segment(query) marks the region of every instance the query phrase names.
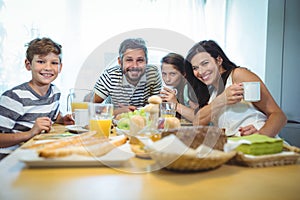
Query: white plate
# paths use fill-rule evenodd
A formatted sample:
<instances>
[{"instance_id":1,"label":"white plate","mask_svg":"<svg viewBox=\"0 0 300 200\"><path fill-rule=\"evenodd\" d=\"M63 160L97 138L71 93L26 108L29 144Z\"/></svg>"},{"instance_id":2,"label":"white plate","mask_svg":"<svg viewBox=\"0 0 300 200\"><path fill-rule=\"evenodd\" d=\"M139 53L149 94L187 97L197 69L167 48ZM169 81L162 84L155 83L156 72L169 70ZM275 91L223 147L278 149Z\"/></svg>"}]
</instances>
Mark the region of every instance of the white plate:
<instances>
[{"instance_id":1,"label":"white plate","mask_svg":"<svg viewBox=\"0 0 300 200\"><path fill-rule=\"evenodd\" d=\"M117 127L116 126L116 131L117 135L128 135L129 134L129 130L120 129Z\"/></svg>"},{"instance_id":2,"label":"white plate","mask_svg":"<svg viewBox=\"0 0 300 200\"><path fill-rule=\"evenodd\" d=\"M25 163L29 167L99 167L103 166L112 167L116 167L124 165L130 158L134 157L134 153L130 149L129 144L125 144L115 148L103 156L99 157L91 157L85 156L75 155L59 158L45 158L39 157L35 150L21 149L22 152L19 160Z\"/></svg>"},{"instance_id":3,"label":"white plate","mask_svg":"<svg viewBox=\"0 0 300 200\"><path fill-rule=\"evenodd\" d=\"M73 125L69 125L65 127L67 128L66 129L70 132L75 133L79 133L88 132L89 130L82 127L83 126Z\"/></svg>"}]
</instances>

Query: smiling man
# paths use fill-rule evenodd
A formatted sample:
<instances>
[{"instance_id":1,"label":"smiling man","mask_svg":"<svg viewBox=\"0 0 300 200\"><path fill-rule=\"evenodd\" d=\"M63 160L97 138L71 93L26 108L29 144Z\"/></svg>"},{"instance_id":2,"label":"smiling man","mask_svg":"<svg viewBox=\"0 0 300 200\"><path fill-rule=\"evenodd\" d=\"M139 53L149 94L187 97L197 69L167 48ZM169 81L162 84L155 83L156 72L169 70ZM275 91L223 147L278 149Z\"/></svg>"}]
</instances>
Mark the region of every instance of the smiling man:
<instances>
[{"instance_id":1,"label":"smiling man","mask_svg":"<svg viewBox=\"0 0 300 200\"><path fill-rule=\"evenodd\" d=\"M131 38L123 41L119 48L118 66L106 69L100 76L94 87L94 102L100 103L106 100L114 105L115 110L114 115L121 113L135 110L136 108L145 106L149 97L153 95L159 95L161 88L161 78L157 67L152 65L148 65L148 51L144 40L140 38Z\"/></svg>"}]
</instances>

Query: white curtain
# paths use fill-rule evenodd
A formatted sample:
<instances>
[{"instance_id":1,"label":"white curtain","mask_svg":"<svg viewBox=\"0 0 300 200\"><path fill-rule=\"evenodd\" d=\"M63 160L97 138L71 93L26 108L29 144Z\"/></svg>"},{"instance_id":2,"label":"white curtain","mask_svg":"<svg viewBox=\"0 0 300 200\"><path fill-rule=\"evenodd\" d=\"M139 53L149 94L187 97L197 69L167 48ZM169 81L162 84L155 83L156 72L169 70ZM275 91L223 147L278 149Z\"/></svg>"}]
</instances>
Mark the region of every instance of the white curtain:
<instances>
[{"instance_id":1,"label":"white curtain","mask_svg":"<svg viewBox=\"0 0 300 200\"><path fill-rule=\"evenodd\" d=\"M212 4L223 5L226 0L132 0L125 1L121 0L100 1L96 0L54 0L50 1L42 0L0 0L0 93L14 86L29 80L31 78L30 73L25 70L24 63L26 47L23 45L36 37L49 37L59 43L63 46L63 68L61 74L54 83L60 88L63 93L63 99L70 88L75 87L77 76L86 60L95 49L110 39L120 34L136 30L148 28L168 30L185 36L193 41L198 41L203 39L207 39L207 34L212 31L207 30L207 26L211 30L215 31L214 27L219 26L219 24L214 25L207 21L214 14L208 14L216 11L211 9ZM106 63L117 54L118 45L114 45L111 52L106 53ZM94 63L95 66L103 67L101 63ZM218 37L222 40L222 33L218 33ZM220 21L220 26L223 26L224 21ZM211 16L205 19L205 15ZM155 59L161 59L157 55ZM174 41L175 45L179 41Z\"/></svg>"}]
</instances>

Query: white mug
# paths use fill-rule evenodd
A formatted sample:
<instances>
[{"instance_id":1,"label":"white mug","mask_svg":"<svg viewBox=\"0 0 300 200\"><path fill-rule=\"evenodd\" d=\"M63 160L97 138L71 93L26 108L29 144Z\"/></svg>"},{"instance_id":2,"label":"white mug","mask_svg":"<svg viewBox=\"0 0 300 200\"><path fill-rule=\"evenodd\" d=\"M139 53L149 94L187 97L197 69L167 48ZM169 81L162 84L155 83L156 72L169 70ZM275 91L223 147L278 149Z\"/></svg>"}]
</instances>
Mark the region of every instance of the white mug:
<instances>
[{"instance_id":1,"label":"white mug","mask_svg":"<svg viewBox=\"0 0 300 200\"><path fill-rule=\"evenodd\" d=\"M244 94L244 100L250 102L256 102L260 101L260 82L243 82Z\"/></svg>"},{"instance_id":2,"label":"white mug","mask_svg":"<svg viewBox=\"0 0 300 200\"><path fill-rule=\"evenodd\" d=\"M75 125L83 127L87 126L89 124L88 109L75 109Z\"/></svg>"},{"instance_id":3,"label":"white mug","mask_svg":"<svg viewBox=\"0 0 300 200\"><path fill-rule=\"evenodd\" d=\"M177 95L177 90L174 86L164 85L163 87L169 88L170 89L174 91L175 95Z\"/></svg>"}]
</instances>

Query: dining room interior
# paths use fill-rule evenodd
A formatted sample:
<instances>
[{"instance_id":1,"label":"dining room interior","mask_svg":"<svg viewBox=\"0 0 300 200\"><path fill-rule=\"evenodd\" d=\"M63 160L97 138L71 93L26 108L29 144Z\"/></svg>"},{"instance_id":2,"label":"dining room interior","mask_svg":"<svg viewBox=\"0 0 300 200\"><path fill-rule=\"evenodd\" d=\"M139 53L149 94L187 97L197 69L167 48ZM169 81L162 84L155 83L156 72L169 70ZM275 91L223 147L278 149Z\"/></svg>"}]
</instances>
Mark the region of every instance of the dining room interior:
<instances>
[{"instance_id":1,"label":"dining room interior","mask_svg":"<svg viewBox=\"0 0 300 200\"><path fill-rule=\"evenodd\" d=\"M134 154L125 147L121 146L124 142L123 134L119 135L115 131L117 148L106 144L108 154L99 160L83 159L78 162L71 159L71 167L65 166L69 161L36 156L36 150L43 141L60 139L70 137L76 138L83 137L88 141L90 136L83 130L80 134L57 124L53 126L53 132L47 137L43 134L25 143L23 147L0 161L0 172L2 188L0 192L0 199L36 199L41 197L45 199L98 199L102 197L109 199L160 199L178 199L187 198L187 194L191 194L191 199L207 198L214 199L230 199L234 198L253 199L297 199L297 185L300 180L299 172L300 124L300 80L297 76L297 54L300 50L300 12L300 1L296 0L168 0L112 0L108 1L58 0L47 1L43 0L0 0L0 94L13 87L29 80L30 75L24 66L26 43L37 37L50 37L62 45L62 57L63 69L54 83L61 91L61 105L62 113L68 113L68 96L72 88L92 90L101 73L106 69L118 64L118 46L124 38L141 37L147 42L149 58L148 62L154 65L160 66L162 57L171 52L177 52L185 57L190 47L199 41L212 39L218 43L237 64L245 66L260 77L267 87L276 102L286 115L288 121L278 135L293 147L285 155L287 159L262 161L255 162L238 154L222 153L223 159L208 169L201 165L185 166L187 173L176 168L183 163L193 163L191 159L150 154ZM141 145L157 150L167 143L162 142L156 146L146 142ZM176 144L179 152L179 141L167 142ZM87 150L95 156L93 150L84 148L83 153ZM109 155L113 156L115 160L110 160ZM183 131L190 130L188 125ZM29 156L35 156L33 161Z\"/></svg>"},{"instance_id":2,"label":"dining room interior","mask_svg":"<svg viewBox=\"0 0 300 200\"><path fill-rule=\"evenodd\" d=\"M79 0L73 1L53 1L45 7L43 1L38 2L34 0L23 2L15 0L9 1L1 0L0 5L0 64L0 93L15 85L28 79L29 74L23 66L25 44L34 37L50 36L61 42L63 46L63 59L64 69L55 82L62 92L62 110L66 112L66 100L70 89L79 86L90 90L103 69L117 63L117 40L126 36L145 35L149 48L149 63L159 65L161 59L168 51L177 51L186 55L189 42L195 42L205 39L212 39L218 42L239 65L245 66L257 74L266 84L277 103L284 111L288 118L288 123L280 135L293 145L300 146L299 126L300 118L300 112L297 105L300 99L300 93L292 85L299 85L299 80L296 76L296 52L300 49L297 45L299 29L298 16L293 9L297 6L297 2L292 0L264 1L257 0L249 2L245 0L203 0L173 1L136 0L130 2L116 1L93 1L87 2ZM171 44L173 39L180 43L172 46L157 43L164 43L164 40L159 40L155 34L175 35L169 39ZM94 77L87 80L86 85L82 85L80 74L84 72L91 67ZM51 17L43 10L54 11L60 13ZM26 12L33 4L37 8L34 12ZM15 70L22 71L22 76L14 72ZM121 20L126 16L131 20ZM72 76L68 75L71 70ZM115 7L116 2L119 6Z\"/></svg>"}]
</instances>

